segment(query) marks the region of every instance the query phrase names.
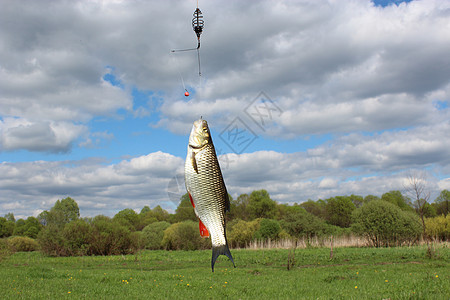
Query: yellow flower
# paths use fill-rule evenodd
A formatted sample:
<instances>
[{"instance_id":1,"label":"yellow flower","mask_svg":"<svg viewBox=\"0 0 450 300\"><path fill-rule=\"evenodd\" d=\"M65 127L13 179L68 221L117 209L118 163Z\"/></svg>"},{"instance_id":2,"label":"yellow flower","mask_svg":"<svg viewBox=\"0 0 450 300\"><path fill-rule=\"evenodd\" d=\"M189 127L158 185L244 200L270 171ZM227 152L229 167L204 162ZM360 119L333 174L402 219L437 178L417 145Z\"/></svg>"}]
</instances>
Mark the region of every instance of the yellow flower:
<instances>
[{"instance_id":1,"label":"yellow flower","mask_svg":"<svg viewBox=\"0 0 450 300\"><path fill-rule=\"evenodd\" d=\"M356 289L359 287L355 286L355 290Z\"/></svg>"},{"instance_id":2,"label":"yellow flower","mask_svg":"<svg viewBox=\"0 0 450 300\"><path fill-rule=\"evenodd\" d=\"M186 285L189 286L189 284Z\"/></svg>"},{"instance_id":3,"label":"yellow flower","mask_svg":"<svg viewBox=\"0 0 450 300\"><path fill-rule=\"evenodd\" d=\"M436 275L436 278L438 278L438 275Z\"/></svg>"},{"instance_id":4,"label":"yellow flower","mask_svg":"<svg viewBox=\"0 0 450 300\"><path fill-rule=\"evenodd\" d=\"M224 283L227 284L227 282Z\"/></svg>"},{"instance_id":5,"label":"yellow flower","mask_svg":"<svg viewBox=\"0 0 450 300\"><path fill-rule=\"evenodd\" d=\"M385 282L388 282L388 280L385 280Z\"/></svg>"},{"instance_id":6,"label":"yellow flower","mask_svg":"<svg viewBox=\"0 0 450 300\"><path fill-rule=\"evenodd\" d=\"M72 292L68 291L68 295L69 294Z\"/></svg>"}]
</instances>

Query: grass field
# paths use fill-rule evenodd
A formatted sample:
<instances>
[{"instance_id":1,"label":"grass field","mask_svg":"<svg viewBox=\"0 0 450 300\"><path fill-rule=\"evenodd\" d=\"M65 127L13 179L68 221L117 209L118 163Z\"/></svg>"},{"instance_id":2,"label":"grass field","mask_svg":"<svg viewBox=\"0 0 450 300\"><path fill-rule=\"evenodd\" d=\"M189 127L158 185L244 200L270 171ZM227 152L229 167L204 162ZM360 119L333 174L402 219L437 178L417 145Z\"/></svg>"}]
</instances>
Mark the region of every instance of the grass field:
<instances>
[{"instance_id":1,"label":"grass field","mask_svg":"<svg viewBox=\"0 0 450 300\"><path fill-rule=\"evenodd\" d=\"M450 249L447 243L436 246L436 256L432 259L426 258L426 247L377 248L334 248L334 259L329 260L329 248L297 249L295 253L295 265L289 272L286 266L289 251L284 249L262 250L231 250L238 268L234 268L227 258L221 256L217 261L214 274L210 268L211 251L145 251L136 255L100 257L64 257L56 258L46 257L37 252L27 253L17 253L3 259L0 263L0 299L63 299L67 298L106 299L215 299L219 298L242 299L433 299L450 299Z\"/></svg>"}]
</instances>

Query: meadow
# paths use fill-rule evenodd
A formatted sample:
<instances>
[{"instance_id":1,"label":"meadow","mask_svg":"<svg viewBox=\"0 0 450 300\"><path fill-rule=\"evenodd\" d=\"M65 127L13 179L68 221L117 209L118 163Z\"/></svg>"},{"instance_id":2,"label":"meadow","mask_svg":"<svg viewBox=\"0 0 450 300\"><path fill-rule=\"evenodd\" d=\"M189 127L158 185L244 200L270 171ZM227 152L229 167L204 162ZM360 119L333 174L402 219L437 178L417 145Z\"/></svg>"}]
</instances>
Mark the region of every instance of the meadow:
<instances>
[{"instance_id":1,"label":"meadow","mask_svg":"<svg viewBox=\"0 0 450 300\"><path fill-rule=\"evenodd\" d=\"M213 274L210 267L211 250L185 251L143 251L134 255L120 256L47 257L38 252L19 252L3 258L0 264L0 298L5 299L149 299L179 299L187 297L193 299L259 299L436 299L450 299L450 246L444 243L436 245L434 259L426 258L426 247L422 246L385 248L335 248L330 260L330 248L317 248L295 249L295 262L291 270L287 269L289 249L267 249L253 250L237 249L231 250L236 263L235 269L225 256L219 257Z\"/></svg>"}]
</instances>

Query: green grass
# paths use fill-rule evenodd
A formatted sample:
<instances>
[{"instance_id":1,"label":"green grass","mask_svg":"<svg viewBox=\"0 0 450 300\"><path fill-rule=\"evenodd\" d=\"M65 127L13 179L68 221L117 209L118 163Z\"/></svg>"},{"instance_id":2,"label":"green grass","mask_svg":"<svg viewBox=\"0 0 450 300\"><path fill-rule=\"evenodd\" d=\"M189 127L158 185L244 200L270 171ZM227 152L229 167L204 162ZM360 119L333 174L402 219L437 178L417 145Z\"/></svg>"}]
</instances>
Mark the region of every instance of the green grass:
<instances>
[{"instance_id":1,"label":"green grass","mask_svg":"<svg viewBox=\"0 0 450 300\"><path fill-rule=\"evenodd\" d=\"M99 257L82 257L56 258L46 257L37 252L29 253L17 253L0 261L0 299L59 299L63 298L112 299L215 299L219 298L242 299L385 299L450 299L450 249L445 244L436 247L436 257L432 259L426 258L426 249L421 247L385 248L378 249L368 248L334 248L334 259L329 261L329 249L324 248L310 249L297 249L295 253L296 262L294 268L288 271L286 267L288 250L231 250L238 268L234 269L226 257L219 257L213 274L210 268L211 251L145 251L138 255Z\"/></svg>"}]
</instances>

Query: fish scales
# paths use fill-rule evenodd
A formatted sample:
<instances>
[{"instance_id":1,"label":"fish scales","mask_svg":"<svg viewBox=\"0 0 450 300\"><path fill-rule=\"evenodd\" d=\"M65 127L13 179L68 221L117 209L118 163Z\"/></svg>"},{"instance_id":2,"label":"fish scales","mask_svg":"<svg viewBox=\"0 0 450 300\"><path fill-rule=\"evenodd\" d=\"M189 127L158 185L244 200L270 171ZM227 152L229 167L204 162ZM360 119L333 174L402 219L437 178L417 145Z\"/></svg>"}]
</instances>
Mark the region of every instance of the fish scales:
<instances>
[{"instance_id":1,"label":"fish scales","mask_svg":"<svg viewBox=\"0 0 450 300\"><path fill-rule=\"evenodd\" d=\"M193 203L195 212L200 221L200 229L203 223L210 235L213 249L213 255L211 263L213 272L215 261L219 255L226 255L234 263L233 259L229 250L226 238L225 223L225 214L229 207L229 202L228 195L221 172L214 147L207 124L205 120L200 119L195 122L189 139L188 152L185 165L185 181L187 190Z\"/></svg>"},{"instance_id":2,"label":"fish scales","mask_svg":"<svg viewBox=\"0 0 450 300\"><path fill-rule=\"evenodd\" d=\"M198 174L194 169L188 159L187 171L189 174L187 181L188 188L194 201L197 214L208 229L211 235L212 243L215 246L226 245L224 233L225 228L225 197L227 197L227 193L213 145L209 144L195 154L196 164L197 162Z\"/></svg>"}]
</instances>

